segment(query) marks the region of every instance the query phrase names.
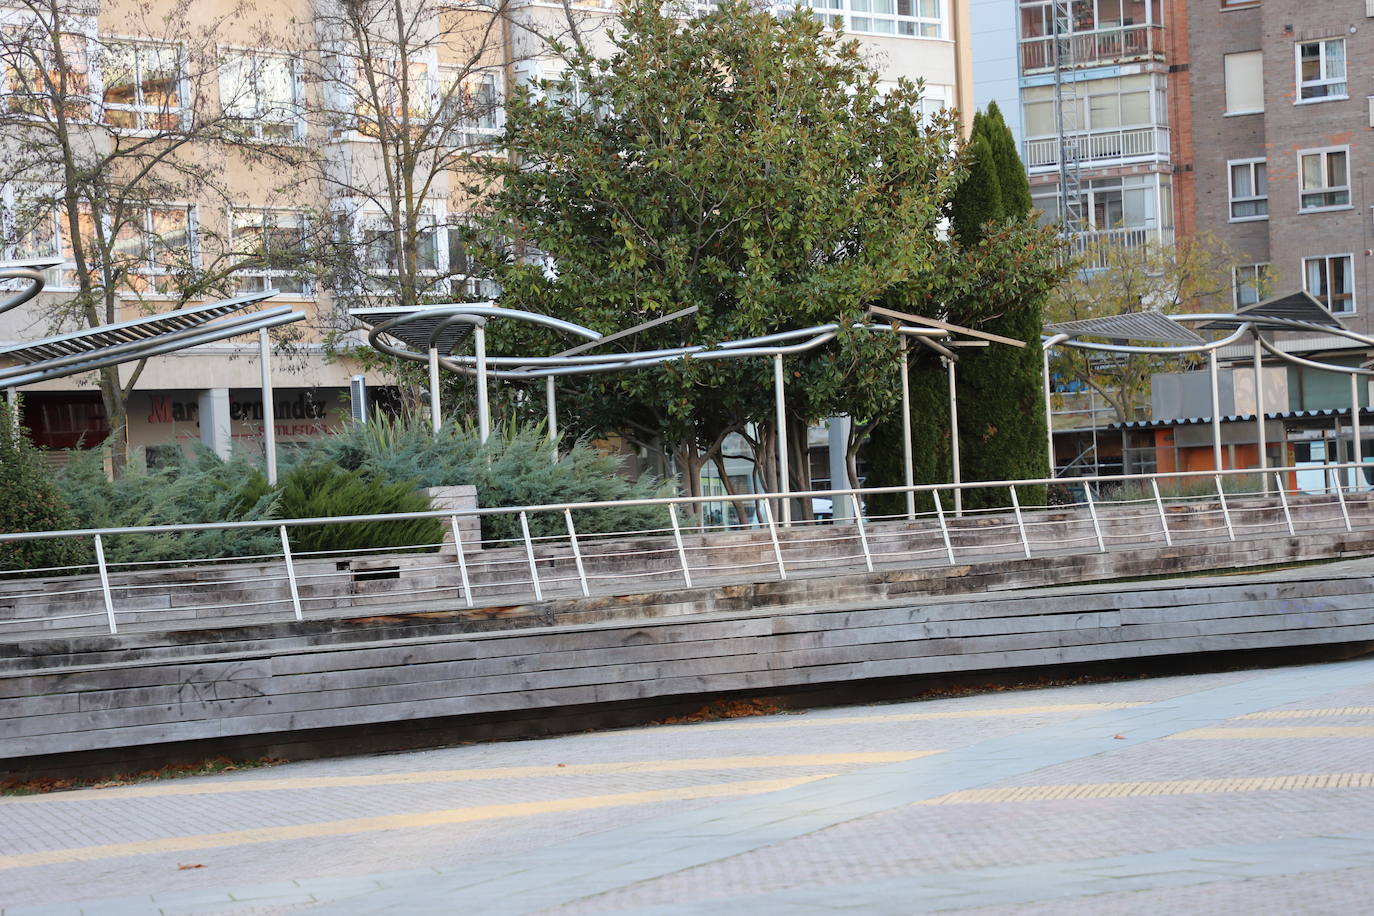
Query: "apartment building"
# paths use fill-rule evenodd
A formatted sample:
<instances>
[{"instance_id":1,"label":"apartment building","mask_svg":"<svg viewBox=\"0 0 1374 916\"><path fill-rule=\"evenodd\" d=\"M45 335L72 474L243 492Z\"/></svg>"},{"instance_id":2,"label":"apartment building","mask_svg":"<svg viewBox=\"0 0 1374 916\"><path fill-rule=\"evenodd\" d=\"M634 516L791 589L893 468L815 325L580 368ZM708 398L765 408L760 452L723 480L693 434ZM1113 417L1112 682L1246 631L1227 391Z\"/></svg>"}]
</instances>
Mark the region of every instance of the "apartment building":
<instances>
[{"instance_id":1,"label":"apartment building","mask_svg":"<svg viewBox=\"0 0 1374 916\"><path fill-rule=\"evenodd\" d=\"M216 0L157 0L152 4L79 0L0 8L0 48L12 48L43 10L60 10L69 94L60 108L76 122L71 135L100 151L125 150L175 132L193 136L159 167L168 197L149 196L119 222L81 210L76 231L93 232L96 221L116 235L120 289L109 321L158 313L243 291L276 287L279 300L311 313L309 328L274 366L276 434L284 446L323 434L347 415L348 380L361 369L326 353L326 337L350 332L339 320L340 304L381 304L407 294L414 301L477 299L497 292L467 270L464 155L493 155L508 86L557 76L563 66L547 42L570 27L568 5L530 0L495 7L436 0L382 0L345 4L299 0L248 8ZM261 449L263 421L256 342L244 340L203 346L120 369L128 395L127 445L156 461L172 448L200 440L221 452ZM928 105L973 112L968 0L813 0L814 14L861 40L886 81L924 79ZM0 347L91 324L55 319L80 290L70 212L60 204L60 169L9 176L0 188L4 258L62 257L67 263L51 272L49 291L28 307L0 316ZM40 443L58 449L97 446L110 432L105 400L93 377L37 384L24 390L24 420ZM6 112L54 113L58 107L25 90L58 70L51 47L8 69L0 100ZM596 48L616 14L612 2L580 0L570 8L584 37ZM457 108L424 156L407 162L396 151L448 104ZM345 253L331 269L320 273L290 262L308 244ZM229 406L231 439L198 422L211 401ZM407 54L387 39L394 4L409 25ZM418 179L418 199L396 199L407 174ZM407 246L400 222L419 226L419 236ZM370 33L348 17L369 9ZM18 135L0 138L0 146L13 152Z\"/></svg>"}]
</instances>

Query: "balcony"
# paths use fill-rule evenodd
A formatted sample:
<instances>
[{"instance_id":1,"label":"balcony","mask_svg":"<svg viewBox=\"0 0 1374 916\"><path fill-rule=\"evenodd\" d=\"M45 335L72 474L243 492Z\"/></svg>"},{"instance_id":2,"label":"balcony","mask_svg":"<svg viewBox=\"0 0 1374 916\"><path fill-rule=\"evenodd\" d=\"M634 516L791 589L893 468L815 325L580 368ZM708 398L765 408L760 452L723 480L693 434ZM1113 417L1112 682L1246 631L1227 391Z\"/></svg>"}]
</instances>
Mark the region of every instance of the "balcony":
<instances>
[{"instance_id":1,"label":"balcony","mask_svg":"<svg viewBox=\"0 0 1374 916\"><path fill-rule=\"evenodd\" d=\"M1091 132L1070 137L1070 141L1078 143L1079 161L1084 164L1101 165L1146 160L1167 161L1170 153L1169 131L1166 127L1150 126L1139 128ZM1023 144L1023 157L1029 171L1047 171L1057 167L1059 159L1059 145L1057 137L1026 139Z\"/></svg>"},{"instance_id":2,"label":"balcony","mask_svg":"<svg viewBox=\"0 0 1374 916\"><path fill-rule=\"evenodd\" d=\"M1165 51L1163 29L1161 25L1129 25L1120 27L1069 34L1068 38L1072 45L1072 66L1076 68L1138 60L1164 60ZM1020 62L1022 75L1053 70L1055 61L1053 36L1023 38L1020 43Z\"/></svg>"},{"instance_id":3,"label":"balcony","mask_svg":"<svg viewBox=\"0 0 1374 916\"><path fill-rule=\"evenodd\" d=\"M1150 227L1124 227L1115 229L1093 230L1074 234L1070 240L1069 256L1076 259L1085 258L1081 265L1084 270L1106 269L1111 263L1114 255L1121 250L1140 250L1152 243L1166 243L1172 241L1172 232Z\"/></svg>"}]
</instances>

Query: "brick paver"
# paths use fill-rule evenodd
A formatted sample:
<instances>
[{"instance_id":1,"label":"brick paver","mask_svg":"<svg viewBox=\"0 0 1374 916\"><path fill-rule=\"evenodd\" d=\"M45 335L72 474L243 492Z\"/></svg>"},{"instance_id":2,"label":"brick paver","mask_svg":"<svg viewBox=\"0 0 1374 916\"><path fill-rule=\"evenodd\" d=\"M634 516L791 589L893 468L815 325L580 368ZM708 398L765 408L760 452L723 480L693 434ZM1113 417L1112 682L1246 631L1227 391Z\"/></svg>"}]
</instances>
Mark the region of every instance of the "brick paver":
<instances>
[{"instance_id":1,"label":"brick paver","mask_svg":"<svg viewBox=\"0 0 1374 916\"><path fill-rule=\"evenodd\" d=\"M964 911L969 913L1358 912L1374 890L1374 659L1341 663L1042 689L321 761L128 788L0 801L0 900L4 916L80 913L139 914L435 913L656 914Z\"/></svg>"}]
</instances>

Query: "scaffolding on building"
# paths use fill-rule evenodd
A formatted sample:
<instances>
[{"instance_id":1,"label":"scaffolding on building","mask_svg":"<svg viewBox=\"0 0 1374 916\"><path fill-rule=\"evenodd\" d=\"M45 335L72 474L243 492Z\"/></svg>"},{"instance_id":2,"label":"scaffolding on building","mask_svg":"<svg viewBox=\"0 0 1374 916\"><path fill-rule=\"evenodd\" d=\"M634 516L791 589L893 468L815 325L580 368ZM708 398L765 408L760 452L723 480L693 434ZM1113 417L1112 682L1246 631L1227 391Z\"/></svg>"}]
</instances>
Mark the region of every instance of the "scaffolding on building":
<instances>
[{"instance_id":1,"label":"scaffolding on building","mask_svg":"<svg viewBox=\"0 0 1374 916\"><path fill-rule=\"evenodd\" d=\"M1059 167L1058 174L1058 190L1063 233L1067 239L1088 229L1081 178L1082 107L1075 70L1075 47L1072 0L1053 0L1053 82Z\"/></svg>"}]
</instances>

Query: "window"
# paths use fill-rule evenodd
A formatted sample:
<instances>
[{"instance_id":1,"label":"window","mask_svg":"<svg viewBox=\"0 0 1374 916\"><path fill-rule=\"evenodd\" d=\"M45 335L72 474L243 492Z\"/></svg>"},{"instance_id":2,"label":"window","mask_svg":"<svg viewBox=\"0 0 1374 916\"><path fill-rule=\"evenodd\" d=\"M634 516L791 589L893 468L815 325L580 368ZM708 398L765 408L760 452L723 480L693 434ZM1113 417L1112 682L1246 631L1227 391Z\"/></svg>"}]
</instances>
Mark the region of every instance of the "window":
<instances>
[{"instance_id":1,"label":"window","mask_svg":"<svg viewBox=\"0 0 1374 916\"><path fill-rule=\"evenodd\" d=\"M125 271L125 285L134 292L166 294L175 292L178 279L195 268L195 220L192 206L183 205L162 205L149 207L140 211L116 233L112 260L117 268Z\"/></svg>"},{"instance_id":2,"label":"window","mask_svg":"<svg viewBox=\"0 0 1374 916\"><path fill-rule=\"evenodd\" d=\"M444 115L443 121L447 134L447 143L459 147L478 147L490 145L493 139L499 135L503 122L503 115L499 76L493 72L470 74L463 80L456 71L441 72L441 86Z\"/></svg>"},{"instance_id":3,"label":"window","mask_svg":"<svg viewBox=\"0 0 1374 916\"><path fill-rule=\"evenodd\" d=\"M74 289L78 287L71 234L66 213L59 205L60 192L59 188L15 182L6 186L0 194L0 224L4 228L0 257L7 259L25 259L54 258L63 260L63 265L45 271L48 287L55 289ZM93 238L93 222L83 206L78 217L78 229L85 239Z\"/></svg>"},{"instance_id":4,"label":"window","mask_svg":"<svg viewBox=\"0 0 1374 916\"><path fill-rule=\"evenodd\" d=\"M1257 113L1264 111L1263 63L1261 50L1224 54L1225 104L1227 115Z\"/></svg>"},{"instance_id":5,"label":"window","mask_svg":"<svg viewBox=\"0 0 1374 916\"><path fill-rule=\"evenodd\" d=\"M103 96L102 101L105 123L115 127L154 131L173 130L181 124L182 98L180 51L176 46L127 42L110 42L105 46L102 61Z\"/></svg>"},{"instance_id":6,"label":"window","mask_svg":"<svg viewBox=\"0 0 1374 916\"><path fill-rule=\"evenodd\" d=\"M1342 98L1347 97L1345 46L1345 39L1328 39L1324 40L1296 43L1298 102Z\"/></svg>"},{"instance_id":7,"label":"window","mask_svg":"<svg viewBox=\"0 0 1374 916\"><path fill-rule=\"evenodd\" d=\"M392 137L405 130L414 130L429 117L436 88L432 83L434 69L428 63L412 61L403 66L400 61L375 57L362 64L354 58L353 107L354 130L366 137Z\"/></svg>"},{"instance_id":8,"label":"window","mask_svg":"<svg viewBox=\"0 0 1374 916\"><path fill-rule=\"evenodd\" d=\"M13 113L52 117L55 112L55 101L62 98L67 117L83 121L90 117L89 60L89 39L87 35L71 31L62 34L60 47L53 47L51 38L37 22L0 26L0 95L5 109Z\"/></svg>"},{"instance_id":9,"label":"window","mask_svg":"<svg viewBox=\"0 0 1374 916\"><path fill-rule=\"evenodd\" d=\"M251 51L231 51L224 54L219 73L219 83L222 109L226 117L234 120L236 129L249 137L267 140L295 140L304 136L304 126L298 79L291 60L283 55Z\"/></svg>"},{"instance_id":10,"label":"window","mask_svg":"<svg viewBox=\"0 0 1374 916\"><path fill-rule=\"evenodd\" d=\"M458 217L448 225L445 233L447 266L448 273L452 275L451 284L455 294L477 299L493 299L498 293L495 281L477 276L478 266L471 256L471 250L480 240L470 223Z\"/></svg>"},{"instance_id":11,"label":"window","mask_svg":"<svg viewBox=\"0 0 1374 916\"><path fill-rule=\"evenodd\" d=\"M930 38L944 38L943 13L944 0L807 0L815 16L826 24L856 32Z\"/></svg>"},{"instance_id":12,"label":"window","mask_svg":"<svg viewBox=\"0 0 1374 916\"><path fill-rule=\"evenodd\" d=\"M1300 212L1306 212L1349 207L1350 195L1347 163L1348 151L1345 147L1336 149L1303 151L1299 152L1300 177Z\"/></svg>"},{"instance_id":13,"label":"window","mask_svg":"<svg viewBox=\"0 0 1374 916\"><path fill-rule=\"evenodd\" d=\"M1230 221L1263 220L1268 215L1267 186L1267 169L1265 159L1232 161L1228 163L1229 175Z\"/></svg>"},{"instance_id":14,"label":"window","mask_svg":"<svg viewBox=\"0 0 1374 916\"><path fill-rule=\"evenodd\" d=\"M1353 256L1349 254L1308 258L1303 260L1304 289L1320 301L1334 314L1351 314L1355 312L1355 304L1353 280Z\"/></svg>"},{"instance_id":15,"label":"window","mask_svg":"<svg viewBox=\"0 0 1374 916\"><path fill-rule=\"evenodd\" d=\"M246 264L235 271L239 293L254 292L272 288L291 294L307 294L310 287L300 271L305 267L306 223L304 215L300 212L237 210L232 214L231 225L233 251L236 258L248 259Z\"/></svg>"},{"instance_id":16,"label":"window","mask_svg":"<svg viewBox=\"0 0 1374 916\"><path fill-rule=\"evenodd\" d=\"M1270 264L1265 263L1238 266L1233 269L1233 305L1237 309L1257 303L1268 292Z\"/></svg>"}]
</instances>

